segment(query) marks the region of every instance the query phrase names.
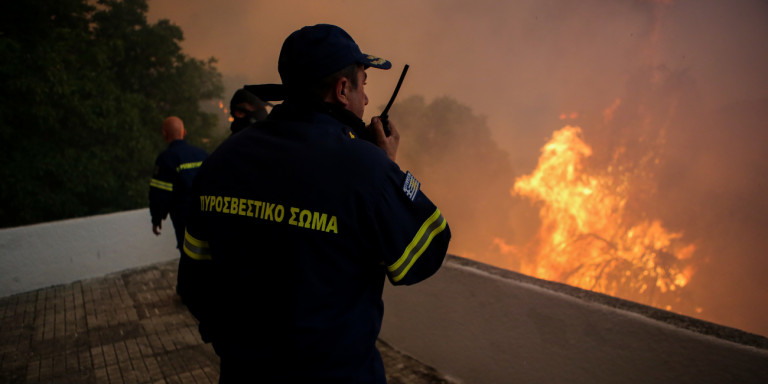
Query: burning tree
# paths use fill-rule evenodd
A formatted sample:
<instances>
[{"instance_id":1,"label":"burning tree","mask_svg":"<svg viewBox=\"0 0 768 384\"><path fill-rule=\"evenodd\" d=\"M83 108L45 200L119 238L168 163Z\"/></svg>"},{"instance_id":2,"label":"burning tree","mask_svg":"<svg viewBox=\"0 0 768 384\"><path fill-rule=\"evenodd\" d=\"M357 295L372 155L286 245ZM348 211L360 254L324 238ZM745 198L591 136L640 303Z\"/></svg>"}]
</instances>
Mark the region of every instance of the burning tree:
<instances>
[{"instance_id":1,"label":"burning tree","mask_svg":"<svg viewBox=\"0 0 768 384\"><path fill-rule=\"evenodd\" d=\"M667 231L659 220L652 220L632 214L628 208L633 183L642 178L642 169L620 164L622 149L618 150L606 170L589 171L585 161L592 155L592 148L581 139L581 127L567 126L553 134L552 139L543 147L537 168L531 174L517 178L511 193L527 198L539 205L541 224L535 243L521 265L521 272L538 277L669 309L680 302L680 290L686 286L695 271L689 263L696 246L681 241L682 234Z\"/></svg>"}]
</instances>

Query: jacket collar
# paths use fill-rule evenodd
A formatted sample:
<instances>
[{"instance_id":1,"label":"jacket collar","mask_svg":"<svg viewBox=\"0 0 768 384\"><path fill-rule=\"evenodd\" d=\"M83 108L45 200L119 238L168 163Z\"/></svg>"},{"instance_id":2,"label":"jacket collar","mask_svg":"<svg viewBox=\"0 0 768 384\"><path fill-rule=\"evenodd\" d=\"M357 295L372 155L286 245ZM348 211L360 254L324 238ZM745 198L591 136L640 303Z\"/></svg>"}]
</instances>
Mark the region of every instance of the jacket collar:
<instances>
[{"instance_id":1,"label":"jacket collar","mask_svg":"<svg viewBox=\"0 0 768 384\"><path fill-rule=\"evenodd\" d=\"M289 99L274 108L272 112L269 116L270 119L291 120L296 120L310 122L314 120L313 114L323 114L329 116L350 129L354 132L365 130L365 123L357 116L352 112L339 105L331 103L303 100Z\"/></svg>"}]
</instances>

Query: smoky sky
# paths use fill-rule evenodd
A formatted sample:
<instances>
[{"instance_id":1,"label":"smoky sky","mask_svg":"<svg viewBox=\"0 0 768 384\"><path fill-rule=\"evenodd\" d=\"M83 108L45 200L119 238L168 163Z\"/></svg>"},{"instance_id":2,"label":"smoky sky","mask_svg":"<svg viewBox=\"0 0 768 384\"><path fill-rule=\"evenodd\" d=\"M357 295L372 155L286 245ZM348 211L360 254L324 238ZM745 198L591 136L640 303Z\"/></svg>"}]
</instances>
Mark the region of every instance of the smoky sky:
<instances>
[{"instance_id":1,"label":"smoky sky","mask_svg":"<svg viewBox=\"0 0 768 384\"><path fill-rule=\"evenodd\" d=\"M387 58L393 63L392 71L368 70L366 120L378 113L387 101L404 64L411 65L399 98L420 94L429 99L449 95L485 118L498 145L508 153L516 177L533 171L541 149L553 132L567 124L582 126L586 143L593 145L596 154L612 152L612 147L654 138L662 164L654 170L654 198L646 205L647 215L660 218L670 230L685 233L686 240L696 243L701 265L691 288L705 309L701 318L768 336L768 288L764 282L768 272L767 205L764 201L768 187L768 113L768 2L761 0L615 0L518 0L504 1L418 0L357 1L149 0L149 21L167 18L184 30L184 52L199 59L215 57L230 92L242 84L279 82L276 59L285 36L305 25L333 23L349 31L364 52ZM615 118L607 124L605 111L618 105Z\"/></svg>"},{"instance_id":2,"label":"smoky sky","mask_svg":"<svg viewBox=\"0 0 768 384\"><path fill-rule=\"evenodd\" d=\"M419 94L430 98L448 94L488 117L492 130L502 146L527 148L511 152L512 158L532 167L538 148L558 125L560 113L598 113L624 93L628 78L645 65L688 69L701 91L703 108L713 109L733 101L763 99L768 95L768 22L768 4L760 0L741 0L728 3L716 0L660 1L602 1L532 0L507 2L444 0L418 1L261 1L229 0L214 2L179 0L149 0L149 19L168 18L184 29L186 53L199 58L216 57L226 79L245 83L280 82L275 65L282 40L292 31L308 24L329 23L340 25L352 35L364 51L393 61L393 71L370 71L368 91L371 102L367 115L373 116L387 100L403 64L411 64L402 95Z\"/></svg>"}]
</instances>

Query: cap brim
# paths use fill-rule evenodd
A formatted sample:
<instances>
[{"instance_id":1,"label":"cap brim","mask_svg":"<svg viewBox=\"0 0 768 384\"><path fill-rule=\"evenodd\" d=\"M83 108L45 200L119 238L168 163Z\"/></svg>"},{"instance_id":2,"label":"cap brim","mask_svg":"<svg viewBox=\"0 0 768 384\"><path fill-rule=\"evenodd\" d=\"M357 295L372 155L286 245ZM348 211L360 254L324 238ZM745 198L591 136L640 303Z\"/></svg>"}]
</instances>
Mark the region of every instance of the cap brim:
<instances>
[{"instance_id":1,"label":"cap brim","mask_svg":"<svg viewBox=\"0 0 768 384\"><path fill-rule=\"evenodd\" d=\"M361 63L367 67L372 67L386 70L392 67L392 63L385 59L371 55L363 54L363 56L360 60Z\"/></svg>"}]
</instances>

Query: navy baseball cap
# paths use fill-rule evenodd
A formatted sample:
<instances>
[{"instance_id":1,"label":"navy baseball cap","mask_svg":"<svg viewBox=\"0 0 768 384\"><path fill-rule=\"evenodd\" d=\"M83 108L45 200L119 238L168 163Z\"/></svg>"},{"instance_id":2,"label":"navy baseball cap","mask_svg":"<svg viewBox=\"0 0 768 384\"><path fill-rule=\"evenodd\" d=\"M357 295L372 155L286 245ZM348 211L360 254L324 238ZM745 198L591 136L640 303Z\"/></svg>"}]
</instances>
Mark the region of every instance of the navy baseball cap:
<instances>
[{"instance_id":1,"label":"navy baseball cap","mask_svg":"<svg viewBox=\"0 0 768 384\"><path fill-rule=\"evenodd\" d=\"M363 53L349 34L338 26L326 24L320 24L312 26L306 26L294 32L286 38L281 50L278 63L278 69L283 84L288 86L317 81L355 63L370 67L382 69L391 69L391 63L385 59Z\"/></svg>"}]
</instances>

